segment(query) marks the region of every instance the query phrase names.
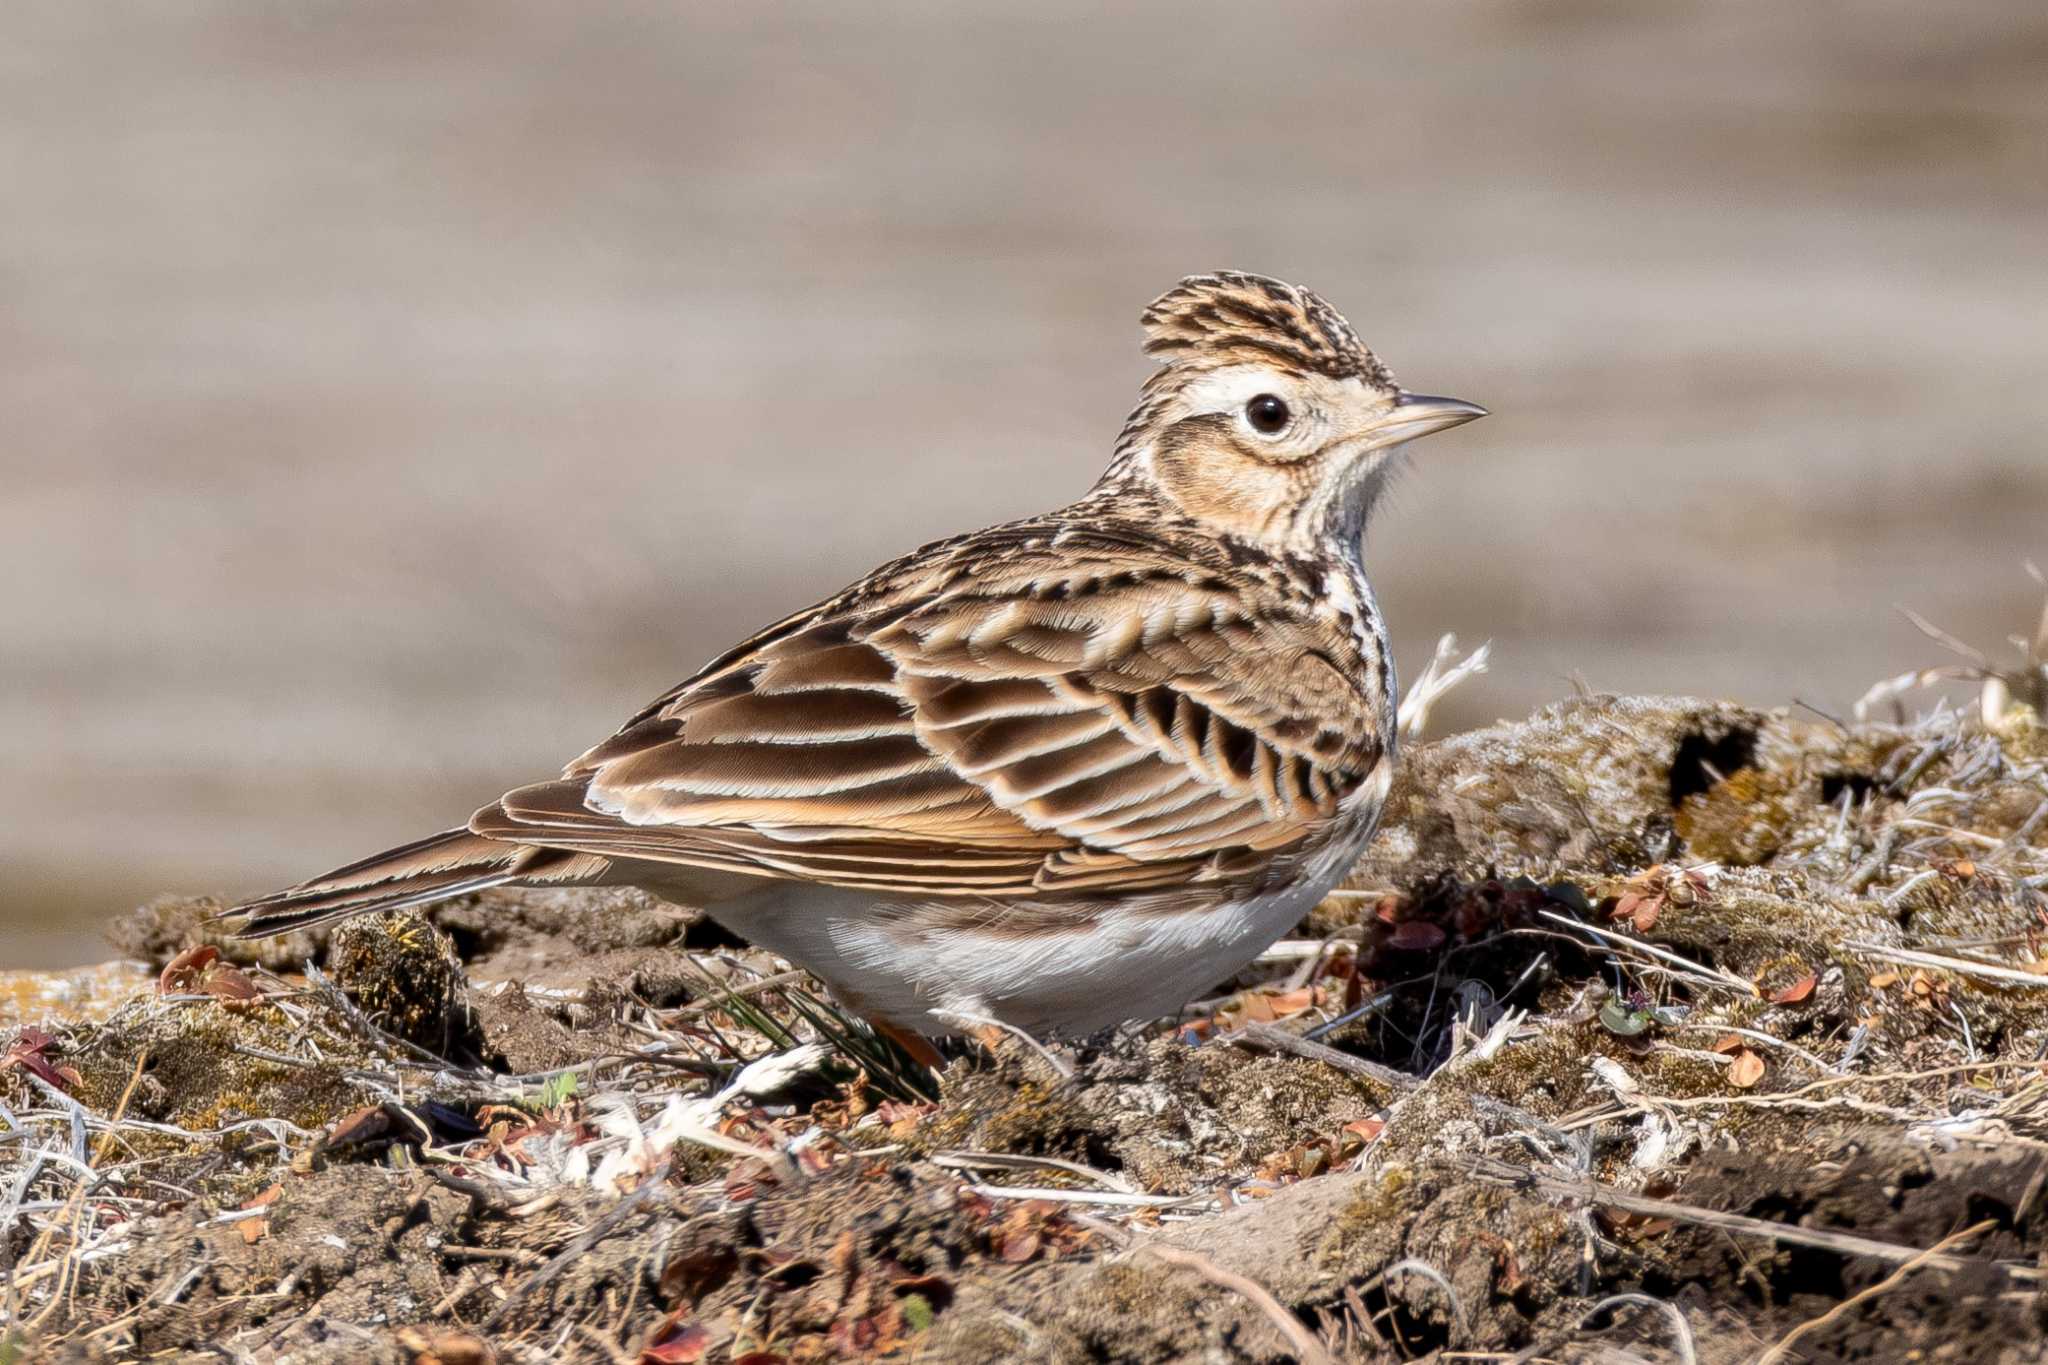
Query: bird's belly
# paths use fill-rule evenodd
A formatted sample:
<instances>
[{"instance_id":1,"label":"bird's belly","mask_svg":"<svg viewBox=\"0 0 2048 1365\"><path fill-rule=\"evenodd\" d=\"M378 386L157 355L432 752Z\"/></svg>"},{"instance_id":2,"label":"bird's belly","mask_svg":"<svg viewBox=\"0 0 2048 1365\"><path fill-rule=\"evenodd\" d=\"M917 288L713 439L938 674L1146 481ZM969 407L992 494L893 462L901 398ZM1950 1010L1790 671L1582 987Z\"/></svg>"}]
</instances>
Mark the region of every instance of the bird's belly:
<instances>
[{"instance_id":1,"label":"bird's belly","mask_svg":"<svg viewBox=\"0 0 2048 1365\"><path fill-rule=\"evenodd\" d=\"M1284 893L1193 908L1111 905L1094 908L1084 922L1019 930L1003 927L1000 907L990 907L988 926L927 923L924 906L904 905L855 892L803 885L747 905L723 905L714 912L728 928L816 973L849 1008L930 1035L971 1027L948 1013L993 1017L1030 1030L1086 1031L1124 1020L1164 1015L1245 966L1314 904L1323 889L1293 886Z\"/></svg>"},{"instance_id":2,"label":"bird's belly","mask_svg":"<svg viewBox=\"0 0 2048 1365\"><path fill-rule=\"evenodd\" d=\"M1204 888L1094 905L1061 920L1013 915L993 901L982 915L959 903L937 906L813 884L778 882L711 910L732 931L814 972L852 1009L924 1033L958 1032L965 1026L948 1013L990 1016L1029 1030L1084 1032L1122 1021L1163 1016L1238 972L1291 927L1346 874L1371 837L1386 780L1378 780L1341 832L1279 890L1226 898Z\"/></svg>"}]
</instances>

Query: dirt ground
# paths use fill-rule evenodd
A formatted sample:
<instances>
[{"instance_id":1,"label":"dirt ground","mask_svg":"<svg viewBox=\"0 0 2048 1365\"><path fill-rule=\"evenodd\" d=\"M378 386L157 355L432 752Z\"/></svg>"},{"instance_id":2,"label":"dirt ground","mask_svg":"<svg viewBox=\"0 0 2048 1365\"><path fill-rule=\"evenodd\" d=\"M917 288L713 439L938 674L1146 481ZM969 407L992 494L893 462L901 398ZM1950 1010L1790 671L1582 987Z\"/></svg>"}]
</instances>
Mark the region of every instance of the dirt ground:
<instances>
[{"instance_id":1,"label":"dirt ground","mask_svg":"<svg viewBox=\"0 0 2048 1365\"><path fill-rule=\"evenodd\" d=\"M779 1365L838 1360L1125 1362L2019 1362L2048 1358L2048 1301L2048 732L2030 711L1851 723L1678 699L1586 697L1410 752L1373 855L1290 939L1183 1016L1078 1040L962 1042L935 1075L844 1019L805 979L691 914L633 893L494 893L271 945L218 941L205 902L159 900L109 931L132 970L17 1006L0 1078L0 1360L597 1361Z\"/></svg>"}]
</instances>

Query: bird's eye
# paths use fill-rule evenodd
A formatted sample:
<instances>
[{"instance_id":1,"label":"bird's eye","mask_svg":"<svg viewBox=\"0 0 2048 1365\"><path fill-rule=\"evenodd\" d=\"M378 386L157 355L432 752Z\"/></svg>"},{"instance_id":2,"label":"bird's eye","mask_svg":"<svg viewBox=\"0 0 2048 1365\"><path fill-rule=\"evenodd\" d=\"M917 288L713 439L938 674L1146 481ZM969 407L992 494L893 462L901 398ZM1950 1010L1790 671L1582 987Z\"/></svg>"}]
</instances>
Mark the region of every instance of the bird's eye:
<instances>
[{"instance_id":1,"label":"bird's eye","mask_svg":"<svg viewBox=\"0 0 2048 1365\"><path fill-rule=\"evenodd\" d=\"M1272 394L1260 394L1249 400L1245 407L1246 419L1257 432L1267 435L1277 434L1287 426L1291 415L1288 405L1280 398Z\"/></svg>"}]
</instances>

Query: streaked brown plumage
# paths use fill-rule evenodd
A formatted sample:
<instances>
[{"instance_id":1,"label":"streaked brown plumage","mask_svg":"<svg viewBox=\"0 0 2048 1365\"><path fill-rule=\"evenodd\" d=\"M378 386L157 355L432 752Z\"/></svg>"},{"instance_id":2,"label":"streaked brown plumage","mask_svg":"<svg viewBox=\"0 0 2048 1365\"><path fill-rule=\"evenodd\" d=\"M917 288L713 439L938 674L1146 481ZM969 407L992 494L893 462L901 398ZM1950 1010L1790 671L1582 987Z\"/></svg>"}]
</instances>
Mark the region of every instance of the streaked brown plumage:
<instances>
[{"instance_id":1,"label":"streaked brown plumage","mask_svg":"<svg viewBox=\"0 0 2048 1365\"><path fill-rule=\"evenodd\" d=\"M1404 394L1336 312L1311 292L1255 276L1225 274L1187 279L1146 310L1147 351L1161 358L1098 486L1065 509L926 546L744 642L653 703L551 780L514 789L455 829L239 907L252 935L504 885L634 883L706 908L729 927L811 968L854 1007L913 1030L948 1032L962 1016L996 1017L1029 1027L1084 1026L1160 1011L1243 965L1326 891L1369 839L1393 760L1394 685L1384 630L1359 560L1359 535L1401 442L1480 415L1473 405Z\"/></svg>"}]
</instances>

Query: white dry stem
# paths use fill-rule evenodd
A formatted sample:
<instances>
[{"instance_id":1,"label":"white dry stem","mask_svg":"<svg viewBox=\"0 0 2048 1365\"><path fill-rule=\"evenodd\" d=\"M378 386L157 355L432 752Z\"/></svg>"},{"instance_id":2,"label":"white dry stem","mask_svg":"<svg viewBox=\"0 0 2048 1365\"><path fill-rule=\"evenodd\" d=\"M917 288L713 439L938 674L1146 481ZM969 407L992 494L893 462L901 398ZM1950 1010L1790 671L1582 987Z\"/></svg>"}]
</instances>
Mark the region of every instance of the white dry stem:
<instances>
[{"instance_id":1,"label":"white dry stem","mask_svg":"<svg viewBox=\"0 0 2048 1365\"><path fill-rule=\"evenodd\" d=\"M1951 1248L1976 1237L1996 1226L1995 1220L1987 1220L1949 1236L1905 1261L1883 1280L1845 1299L1820 1316L1803 1323L1784 1336L1759 1359L1758 1365L1774 1365L1794 1358L1794 1345L1800 1338L1821 1328L1866 1302L1887 1293L1924 1266L1941 1263L1947 1259L1943 1254Z\"/></svg>"},{"instance_id":2,"label":"white dry stem","mask_svg":"<svg viewBox=\"0 0 2048 1365\"><path fill-rule=\"evenodd\" d=\"M2048 976L2001 964L1849 940L1842 945L1844 949L1907 965L1938 968L1961 975L1993 980L2015 985L2039 988L2048 987Z\"/></svg>"},{"instance_id":3,"label":"white dry stem","mask_svg":"<svg viewBox=\"0 0 2048 1365\"><path fill-rule=\"evenodd\" d=\"M964 1187L971 1192L984 1197L1132 1207L1189 1207L1214 1203L1217 1197L1211 1194L1175 1195L1065 1189L1050 1187L1025 1187L972 1184Z\"/></svg>"},{"instance_id":4,"label":"white dry stem","mask_svg":"<svg viewBox=\"0 0 2048 1365\"><path fill-rule=\"evenodd\" d=\"M1455 1063L1465 1065L1486 1061L1500 1052L1528 1016L1528 1011L1510 1007L1501 1013L1482 1035L1470 1027L1462 1015L1454 1025L1453 1058L1445 1066Z\"/></svg>"},{"instance_id":5,"label":"white dry stem","mask_svg":"<svg viewBox=\"0 0 2048 1365\"><path fill-rule=\"evenodd\" d=\"M1001 1153L955 1150L935 1152L930 1158L934 1165L949 1169L1041 1169L1062 1171L1095 1182L1113 1190L1125 1193L1138 1193L1130 1183L1121 1176L1079 1163L1058 1158ZM874 1149L865 1149L864 1155L874 1155Z\"/></svg>"},{"instance_id":6,"label":"white dry stem","mask_svg":"<svg viewBox=\"0 0 2048 1365\"><path fill-rule=\"evenodd\" d=\"M1707 967L1668 950L1610 929L1597 928L1582 921L1542 909L1537 915L1562 927L1592 935L1604 946L1625 948L1665 961L1684 969L1687 976L1702 983L1733 990L1749 998L1759 998L1762 994L1756 985L1742 978Z\"/></svg>"},{"instance_id":7,"label":"white dry stem","mask_svg":"<svg viewBox=\"0 0 2048 1365\"><path fill-rule=\"evenodd\" d=\"M1432 707L1451 691L1470 677L1487 671L1492 641L1485 642L1463 661L1459 661L1456 636L1448 633L1440 638L1430 662L1407 690L1398 707L1397 726L1402 738L1420 740L1426 732Z\"/></svg>"},{"instance_id":8,"label":"white dry stem","mask_svg":"<svg viewBox=\"0 0 2048 1365\"><path fill-rule=\"evenodd\" d=\"M1683 1313L1672 1303L1641 1293L1624 1293L1607 1297L1592 1306L1580 1319L1581 1327L1604 1311L1625 1305L1635 1305L1654 1309L1660 1312L1672 1323L1674 1343L1682 1365L1696 1365L1697 1359L1694 1337Z\"/></svg>"}]
</instances>

